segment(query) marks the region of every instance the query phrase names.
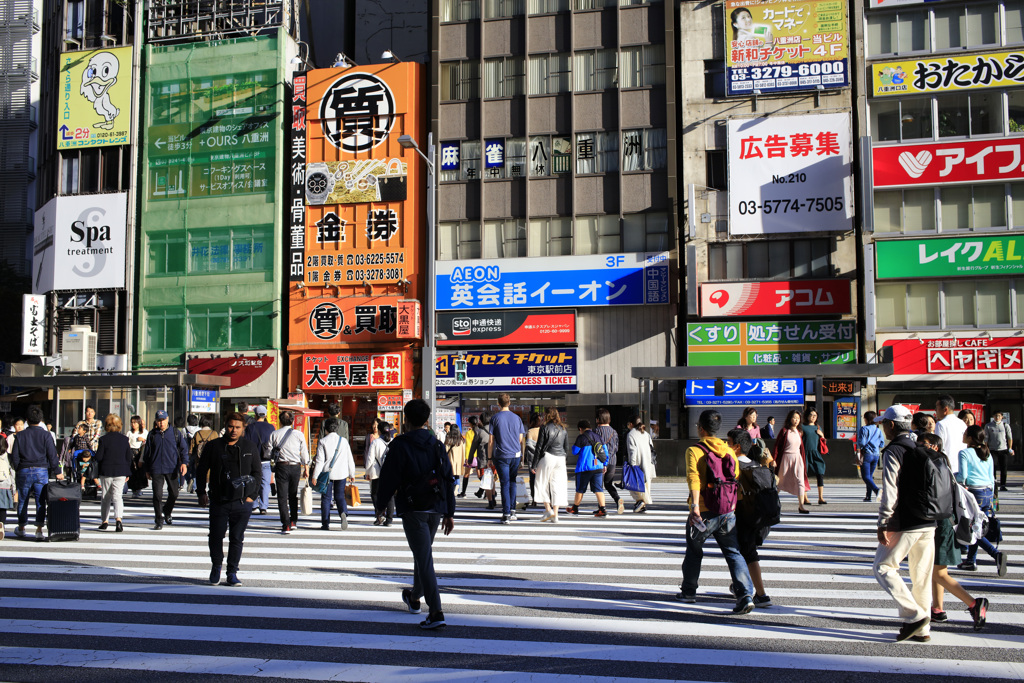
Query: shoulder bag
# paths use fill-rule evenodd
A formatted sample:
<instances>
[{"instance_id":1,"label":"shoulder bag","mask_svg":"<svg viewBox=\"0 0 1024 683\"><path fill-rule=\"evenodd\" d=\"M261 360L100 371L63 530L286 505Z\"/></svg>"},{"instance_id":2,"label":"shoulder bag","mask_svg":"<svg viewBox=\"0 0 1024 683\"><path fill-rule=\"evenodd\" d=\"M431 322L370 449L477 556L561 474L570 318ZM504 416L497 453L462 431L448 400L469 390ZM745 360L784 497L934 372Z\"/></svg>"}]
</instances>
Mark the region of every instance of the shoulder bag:
<instances>
[{"instance_id":1,"label":"shoulder bag","mask_svg":"<svg viewBox=\"0 0 1024 683\"><path fill-rule=\"evenodd\" d=\"M330 487L330 473L336 463L340 450L340 446L342 442L340 435L336 449L336 450L329 466L320 472L315 485L317 492L324 496Z\"/></svg>"},{"instance_id":2,"label":"shoulder bag","mask_svg":"<svg viewBox=\"0 0 1024 683\"><path fill-rule=\"evenodd\" d=\"M228 465L228 455L226 449L222 455L222 465L224 468L224 475L228 485L223 497L227 502L239 501L243 501L247 498L251 497L255 498L256 492L256 479L251 475L241 475L232 479ZM239 469L240 473L242 469L242 455L240 447L239 449Z\"/></svg>"}]
</instances>

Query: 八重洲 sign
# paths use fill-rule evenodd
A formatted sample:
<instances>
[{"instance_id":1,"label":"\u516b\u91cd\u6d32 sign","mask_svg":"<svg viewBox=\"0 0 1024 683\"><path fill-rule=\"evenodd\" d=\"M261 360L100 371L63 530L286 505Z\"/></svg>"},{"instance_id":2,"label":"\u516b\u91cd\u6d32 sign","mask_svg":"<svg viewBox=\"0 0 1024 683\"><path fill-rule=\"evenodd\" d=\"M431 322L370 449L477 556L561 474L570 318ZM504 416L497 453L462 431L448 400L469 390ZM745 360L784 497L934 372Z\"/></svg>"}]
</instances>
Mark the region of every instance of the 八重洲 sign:
<instances>
[{"instance_id":1,"label":"\u516b\u91cd\u6d32 sign","mask_svg":"<svg viewBox=\"0 0 1024 683\"><path fill-rule=\"evenodd\" d=\"M815 231L851 231L854 212L851 167L852 151L850 114L840 113L799 115L746 119L732 119L728 121L729 233L738 235Z\"/></svg>"}]
</instances>

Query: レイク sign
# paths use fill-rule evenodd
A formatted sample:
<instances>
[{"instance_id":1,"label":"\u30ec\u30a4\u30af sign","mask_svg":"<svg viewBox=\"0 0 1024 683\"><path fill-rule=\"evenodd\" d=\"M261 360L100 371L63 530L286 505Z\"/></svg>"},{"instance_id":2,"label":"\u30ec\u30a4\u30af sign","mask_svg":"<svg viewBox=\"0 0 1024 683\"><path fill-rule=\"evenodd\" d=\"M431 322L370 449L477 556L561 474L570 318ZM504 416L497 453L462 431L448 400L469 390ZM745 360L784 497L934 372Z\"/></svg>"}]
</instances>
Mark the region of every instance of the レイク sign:
<instances>
[{"instance_id":1,"label":"\u30ec\u30a4\u30af sign","mask_svg":"<svg viewBox=\"0 0 1024 683\"><path fill-rule=\"evenodd\" d=\"M850 114L843 113L783 116L752 119L732 119L728 122L729 230L730 234L762 234L809 231L846 231L852 229L853 201L851 167L852 151Z\"/></svg>"},{"instance_id":2,"label":"\u30ec\u30a4\u30af sign","mask_svg":"<svg viewBox=\"0 0 1024 683\"><path fill-rule=\"evenodd\" d=\"M705 283L700 285L701 317L734 316L751 316L847 314L851 312L850 282L846 280L799 280L785 281L722 283Z\"/></svg>"},{"instance_id":3,"label":"\u30ec\u30a4\u30af sign","mask_svg":"<svg viewBox=\"0 0 1024 683\"><path fill-rule=\"evenodd\" d=\"M804 403L803 379L788 379L727 379L722 381L721 394L716 394L716 380L687 380L686 385L686 405L747 405L751 404L772 405L786 405Z\"/></svg>"},{"instance_id":4,"label":"\u30ec\u30a4\u30af sign","mask_svg":"<svg viewBox=\"0 0 1024 683\"><path fill-rule=\"evenodd\" d=\"M964 140L954 143L941 143L874 147L872 152L874 187L890 187L910 185L932 185L950 183L971 183L987 181L1002 181L1024 178L1024 138L1004 138L999 140L977 141Z\"/></svg>"},{"instance_id":5,"label":"\u30ec\u30a4\u30af sign","mask_svg":"<svg viewBox=\"0 0 1024 683\"><path fill-rule=\"evenodd\" d=\"M876 260L876 277L880 279L918 277L969 277L989 275L1014 275L1024 273L1024 236L1001 236L987 237L966 235L962 237L908 240L880 240L875 242Z\"/></svg>"}]
</instances>

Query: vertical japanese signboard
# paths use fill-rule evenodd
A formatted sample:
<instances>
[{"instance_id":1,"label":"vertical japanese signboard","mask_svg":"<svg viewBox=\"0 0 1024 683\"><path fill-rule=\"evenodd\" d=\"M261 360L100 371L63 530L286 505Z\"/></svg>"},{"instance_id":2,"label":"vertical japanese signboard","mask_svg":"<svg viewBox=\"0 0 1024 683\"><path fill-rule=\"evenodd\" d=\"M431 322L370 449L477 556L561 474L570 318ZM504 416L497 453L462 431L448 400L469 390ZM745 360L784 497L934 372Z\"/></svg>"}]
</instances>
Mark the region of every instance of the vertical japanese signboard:
<instances>
[{"instance_id":1,"label":"vertical japanese signboard","mask_svg":"<svg viewBox=\"0 0 1024 683\"><path fill-rule=\"evenodd\" d=\"M302 282L304 278L305 240L305 206L304 197L306 152L306 72L295 72L293 77L290 178L288 229L288 258L289 282Z\"/></svg>"},{"instance_id":2,"label":"vertical japanese signboard","mask_svg":"<svg viewBox=\"0 0 1024 683\"><path fill-rule=\"evenodd\" d=\"M796 0L789 2L774 0L727 0L725 6L727 95L751 95L757 91L764 94L791 91L840 88L850 86L849 63L849 40L846 18L846 4L840 0Z\"/></svg>"},{"instance_id":3,"label":"vertical japanese signboard","mask_svg":"<svg viewBox=\"0 0 1024 683\"><path fill-rule=\"evenodd\" d=\"M731 234L746 235L814 231L847 231L853 228L852 141L850 113L781 116L750 119L731 119L728 124L729 228Z\"/></svg>"},{"instance_id":4,"label":"vertical japanese signboard","mask_svg":"<svg viewBox=\"0 0 1024 683\"><path fill-rule=\"evenodd\" d=\"M45 296L36 294L25 294L23 300L22 355L40 356L45 355L45 343L46 339L45 328L46 315Z\"/></svg>"},{"instance_id":5,"label":"vertical japanese signboard","mask_svg":"<svg viewBox=\"0 0 1024 683\"><path fill-rule=\"evenodd\" d=\"M57 149L67 149L128 144L132 114L133 48L129 47L62 53L59 78L59 109L56 121Z\"/></svg>"}]
</instances>

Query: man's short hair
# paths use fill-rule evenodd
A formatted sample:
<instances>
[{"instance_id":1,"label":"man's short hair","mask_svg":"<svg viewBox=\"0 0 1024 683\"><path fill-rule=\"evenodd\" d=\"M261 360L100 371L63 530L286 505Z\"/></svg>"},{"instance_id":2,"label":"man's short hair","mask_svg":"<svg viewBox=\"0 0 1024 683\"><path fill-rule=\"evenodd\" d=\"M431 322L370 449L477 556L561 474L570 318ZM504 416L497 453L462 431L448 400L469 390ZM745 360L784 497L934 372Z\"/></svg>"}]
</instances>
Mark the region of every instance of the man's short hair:
<instances>
[{"instance_id":1,"label":"man's short hair","mask_svg":"<svg viewBox=\"0 0 1024 683\"><path fill-rule=\"evenodd\" d=\"M599 425L606 425L610 424L610 412L606 408L602 408L597 411L596 416L596 420Z\"/></svg>"},{"instance_id":2,"label":"man's short hair","mask_svg":"<svg viewBox=\"0 0 1024 683\"><path fill-rule=\"evenodd\" d=\"M44 418L43 412L38 406L33 406L28 409L27 414L29 423L34 425L43 422ZM16 423L19 420L15 420Z\"/></svg>"},{"instance_id":3,"label":"man's short hair","mask_svg":"<svg viewBox=\"0 0 1024 683\"><path fill-rule=\"evenodd\" d=\"M582 430L586 430L590 429L590 425L589 421L585 419L581 419L577 425L578 429Z\"/></svg>"},{"instance_id":4,"label":"man's short hair","mask_svg":"<svg viewBox=\"0 0 1024 683\"><path fill-rule=\"evenodd\" d=\"M927 426L929 419L935 420L933 416L924 412L918 412L913 415L911 426L915 429L924 430Z\"/></svg>"},{"instance_id":5,"label":"man's short hair","mask_svg":"<svg viewBox=\"0 0 1024 683\"><path fill-rule=\"evenodd\" d=\"M229 413L225 417L224 422L225 426L232 421L236 421L242 423L244 426L246 423L246 418L241 413L237 412L238 411Z\"/></svg>"},{"instance_id":6,"label":"man's short hair","mask_svg":"<svg viewBox=\"0 0 1024 683\"><path fill-rule=\"evenodd\" d=\"M335 433L339 423L337 418L333 417L328 417L324 423L324 428L325 434Z\"/></svg>"},{"instance_id":7,"label":"man's short hair","mask_svg":"<svg viewBox=\"0 0 1024 683\"><path fill-rule=\"evenodd\" d=\"M943 394L938 397L936 401L936 405L941 405L947 410L955 410L955 402L952 396L948 394Z\"/></svg>"},{"instance_id":8,"label":"man's short hair","mask_svg":"<svg viewBox=\"0 0 1024 683\"><path fill-rule=\"evenodd\" d=\"M702 411L698 419L698 425L706 434L713 436L718 433L721 423L721 414L716 410L706 410Z\"/></svg>"},{"instance_id":9,"label":"man's short hair","mask_svg":"<svg viewBox=\"0 0 1024 683\"><path fill-rule=\"evenodd\" d=\"M204 416L200 419L199 426L202 428L212 428L213 424L213 420L208 416Z\"/></svg>"},{"instance_id":10,"label":"man's short hair","mask_svg":"<svg viewBox=\"0 0 1024 683\"><path fill-rule=\"evenodd\" d=\"M509 407L511 403L511 399L508 393L501 393L498 397L498 403L500 407L504 408Z\"/></svg>"},{"instance_id":11,"label":"man's short hair","mask_svg":"<svg viewBox=\"0 0 1024 683\"><path fill-rule=\"evenodd\" d=\"M732 440L735 444L739 446L740 452L744 455L748 454L753 444L753 441L749 433L744 429L736 428L731 430L727 433L727 437Z\"/></svg>"},{"instance_id":12,"label":"man's short hair","mask_svg":"<svg viewBox=\"0 0 1024 683\"><path fill-rule=\"evenodd\" d=\"M477 417L478 416L469 416L468 421L468 422L471 427L475 427L478 425L479 421Z\"/></svg>"},{"instance_id":13,"label":"man's short hair","mask_svg":"<svg viewBox=\"0 0 1024 683\"><path fill-rule=\"evenodd\" d=\"M630 422L635 425L639 424L641 421L641 415L637 412L633 412L630 417Z\"/></svg>"},{"instance_id":14,"label":"man's short hair","mask_svg":"<svg viewBox=\"0 0 1024 683\"><path fill-rule=\"evenodd\" d=\"M942 451L943 445L943 439L937 435L930 433L925 433L918 436L917 440L919 444L928 444L936 446L939 451Z\"/></svg>"},{"instance_id":15,"label":"man's short hair","mask_svg":"<svg viewBox=\"0 0 1024 683\"><path fill-rule=\"evenodd\" d=\"M413 399L405 405L403 411L407 424L412 427L417 428L421 427L428 422L430 414L430 407L428 403L421 399Z\"/></svg>"},{"instance_id":16,"label":"man's short hair","mask_svg":"<svg viewBox=\"0 0 1024 683\"><path fill-rule=\"evenodd\" d=\"M873 424L876 417L877 417L877 413L874 411L867 411L864 415L864 419L865 425L869 425Z\"/></svg>"},{"instance_id":17,"label":"man's short hair","mask_svg":"<svg viewBox=\"0 0 1024 683\"><path fill-rule=\"evenodd\" d=\"M1004 415L1005 414L1001 411L996 411L993 415L993 417L1003 417Z\"/></svg>"},{"instance_id":18,"label":"man's short hair","mask_svg":"<svg viewBox=\"0 0 1024 683\"><path fill-rule=\"evenodd\" d=\"M491 421L491 415L488 413L482 413L479 418L479 425L485 427L489 425Z\"/></svg>"},{"instance_id":19,"label":"man's short hair","mask_svg":"<svg viewBox=\"0 0 1024 683\"><path fill-rule=\"evenodd\" d=\"M279 417L279 421L282 426L291 426L294 421L294 414L290 411L282 411Z\"/></svg>"},{"instance_id":20,"label":"man's short hair","mask_svg":"<svg viewBox=\"0 0 1024 683\"><path fill-rule=\"evenodd\" d=\"M326 413L330 416L335 417L341 414L341 408L340 404L336 402L332 402L327 405L326 409Z\"/></svg>"},{"instance_id":21,"label":"man's short hair","mask_svg":"<svg viewBox=\"0 0 1024 683\"><path fill-rule=\"evenodd\" d=\"M189 414L187 418L187 424L190 426L199 426L199 417L194 414Z\"/></svg>"}]
</instances>

